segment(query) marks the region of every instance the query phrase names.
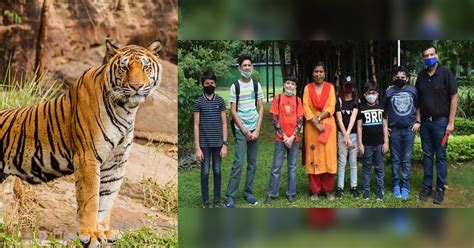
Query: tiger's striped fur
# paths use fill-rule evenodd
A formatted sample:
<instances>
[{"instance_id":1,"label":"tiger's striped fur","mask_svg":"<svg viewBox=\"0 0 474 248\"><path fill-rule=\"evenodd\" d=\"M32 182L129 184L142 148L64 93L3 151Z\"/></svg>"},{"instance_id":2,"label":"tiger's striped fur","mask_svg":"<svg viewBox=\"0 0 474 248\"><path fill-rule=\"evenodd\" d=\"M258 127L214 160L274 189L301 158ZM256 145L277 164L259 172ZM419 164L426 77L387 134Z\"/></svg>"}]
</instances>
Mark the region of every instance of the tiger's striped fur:
<instances>
[{"instance_id":1,"label":"tiger's striped fur","mask_svg":"<svg viewBox=\"0 0 474 248\"><path fill-rule=\"evenodd\" d=\"M8 175L14 175L33 184L46 182L62 176L74 173L78 205L79 229L78 234L82 241L94 247L101 240L111 239L113 235L109 225L109 221L113 202L121 186L124 174L124 169L131 147L136 113L139 105L160 84L162 69L157 56L162 44L155 42L147 49L134 45L118 48L107 40L106 44L109 61L101 66L87 70L72 86L70 90L55 99L34 106L11 110L0 110L0 182Z\"/></svg>"}]
</instances>

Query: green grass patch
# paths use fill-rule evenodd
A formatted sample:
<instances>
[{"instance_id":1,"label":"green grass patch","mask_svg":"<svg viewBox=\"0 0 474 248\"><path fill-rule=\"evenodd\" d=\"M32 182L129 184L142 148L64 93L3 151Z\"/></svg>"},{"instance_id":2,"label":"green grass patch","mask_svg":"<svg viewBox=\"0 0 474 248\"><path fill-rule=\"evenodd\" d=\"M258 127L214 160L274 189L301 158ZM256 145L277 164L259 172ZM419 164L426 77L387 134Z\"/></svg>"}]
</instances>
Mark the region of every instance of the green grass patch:
<instances>
[{"instance_id":1,"label":"green grass patch","mask_svg":"<svg viewBox=\"0 0 474 248\"><path fill-rule=\"evenodd\" d=\"M422 188L423 174L421 162L415 162L412 166L410 178L411 195L409 199L405 201L394 197L391 192L391 168L389 161L385 160L385 196L383 201L376 201L374 192L375 184L374 172L372 172L371 197L369 201L361 199L353 199L348 190L349 186L349 166L346 166L346 176L345 195L340 199L331 202L321 196L318 201L311 201L309 197L309 188L304 168L301 164L301 154L300 152L297 164L296 204L290 204L285 198L287 171L286 160L283 164L280 187L280 197L272 201L271 208L311 208L315 207L330 208L407 208L430 207L434 206L431 202L423 203L418 200L418 192ZM274 148L274 130L269 112L270 104L265 104L265 111L260 138L260 142L257 163L257 169L254 182L254 194L259 200L260 204L252 207L243 200L243 193L247 165L244 161L239 191L235 198L236 206L247 208L267 208L263 203L267 194L269 175L272 163ZM448 188L445 198L446 203L440 206L447 207L464 207L471 206L474 201L474 182L474 162L454 163L450 162L448 173ZM179 169L179 190L178 199L180 208L198 208L202 207L200 185L200 172L199 165L190 169ZM235 142L230 132L228 156L222 160L222 200L224 200L227 185L233 162ZM213 200L213 184L212 173L210 173L209 185L210 199ZM358 166L358 178L359 190L361 187L361 162ZM422 152L415 149L416 154ZM450 147L452 142L450 138Z\"/></svg>"},{"instance_id":2,"label":"green grass patch","mask_svg":"<svg viewBox=\"0 0 474 248\"><path fill-rule=\"evenodd\" d=\"M28 77L24 77L12 71L11 67L9 64L2 81L0 84L0 109L11 109L29 106L42 102L44 102L58 95L61 89L61 86L49 78L46 73L40 75L34 74Z\"/></svg>"}]
</instances>

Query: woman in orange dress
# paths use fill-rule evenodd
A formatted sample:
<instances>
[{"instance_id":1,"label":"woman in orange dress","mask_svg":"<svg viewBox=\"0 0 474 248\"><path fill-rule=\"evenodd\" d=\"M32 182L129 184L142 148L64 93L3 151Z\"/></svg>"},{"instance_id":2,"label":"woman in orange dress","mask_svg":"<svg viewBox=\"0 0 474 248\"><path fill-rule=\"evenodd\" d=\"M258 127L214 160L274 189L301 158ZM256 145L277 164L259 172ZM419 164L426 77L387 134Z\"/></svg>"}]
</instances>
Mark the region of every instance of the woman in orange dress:
<instances>
[{"instance_id":1,"label":"woman in orange dress","mask_svg":"<svg viewBox=\"0 0 474 248\"><path fill-rule=\"evenodd\" d=\"M334 186L334 178L337 171L337 153L336 146L337 142L336 135L336 125L334 116L336 100L335 91L332 83L324 82L325 74L325 67L322 62L318 62L313 70L313 76L314 82L308 83L304 89L303 100L304 113L306 120L304 130L305 154L303 159L306 173L308 174L308 182L312 193L311 200L317 200L320 193L325 193L328 200L334 200L333 190Z\"/></svg>"}]
</instances>

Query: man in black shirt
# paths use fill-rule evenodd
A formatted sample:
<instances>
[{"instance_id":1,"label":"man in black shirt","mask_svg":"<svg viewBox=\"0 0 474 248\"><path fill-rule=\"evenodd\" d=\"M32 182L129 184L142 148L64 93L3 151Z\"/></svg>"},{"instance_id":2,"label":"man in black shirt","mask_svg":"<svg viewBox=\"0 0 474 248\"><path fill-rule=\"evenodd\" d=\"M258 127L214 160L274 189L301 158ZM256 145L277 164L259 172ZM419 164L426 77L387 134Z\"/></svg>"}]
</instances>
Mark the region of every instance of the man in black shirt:
<instances>
[{"instance_id":1,"label":"man in black shirt","mask_svg":"<svg viewBox=\"0 0 474 248\"><path fill-rule=\"evenodd\" d=\"M432 43L422 49L422 56L427 68L419 72L415 86L419 94L420 106L420 110L421 122L420 134L424 156L423 155L424 176L423 183L424 187L419 196L420 200L426 201L432 194L433 168L433 162L434 154L436 154L436 162L437 178L436 185L437 189L433 197L433 203L438 204L442 203L444 199L444 193L447 174L447 161L446 150L447 144L442 144L443 137L452 133L454 129L454 122L457 105L457 86L452 72L447 68L439 64L436 50ZM416 122L420 122L418 118Z\"/></svg>"}]
</instances>

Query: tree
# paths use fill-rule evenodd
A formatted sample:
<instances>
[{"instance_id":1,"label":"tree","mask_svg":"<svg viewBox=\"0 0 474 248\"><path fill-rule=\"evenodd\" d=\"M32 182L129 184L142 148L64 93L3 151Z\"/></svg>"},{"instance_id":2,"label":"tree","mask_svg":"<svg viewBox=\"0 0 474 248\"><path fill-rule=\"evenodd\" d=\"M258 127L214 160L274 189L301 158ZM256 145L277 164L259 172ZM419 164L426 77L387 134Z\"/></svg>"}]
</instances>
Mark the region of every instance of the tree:
<instances>
[{"instance_id":1,"label":"tree","mask_svg":"<svg viewBox=\"0 0 474 248\"><path fill-rule=\"evenodd\" d=\"M49 14L49 9L51 5L52 0L44 0L42 8L40 23L39 35L38 36L36 52L35 67L37 68L39 76L40 75L42 75L44 71L44 48L46 43L47 27L48 20Z\"/></svg>"}]
</instances>

